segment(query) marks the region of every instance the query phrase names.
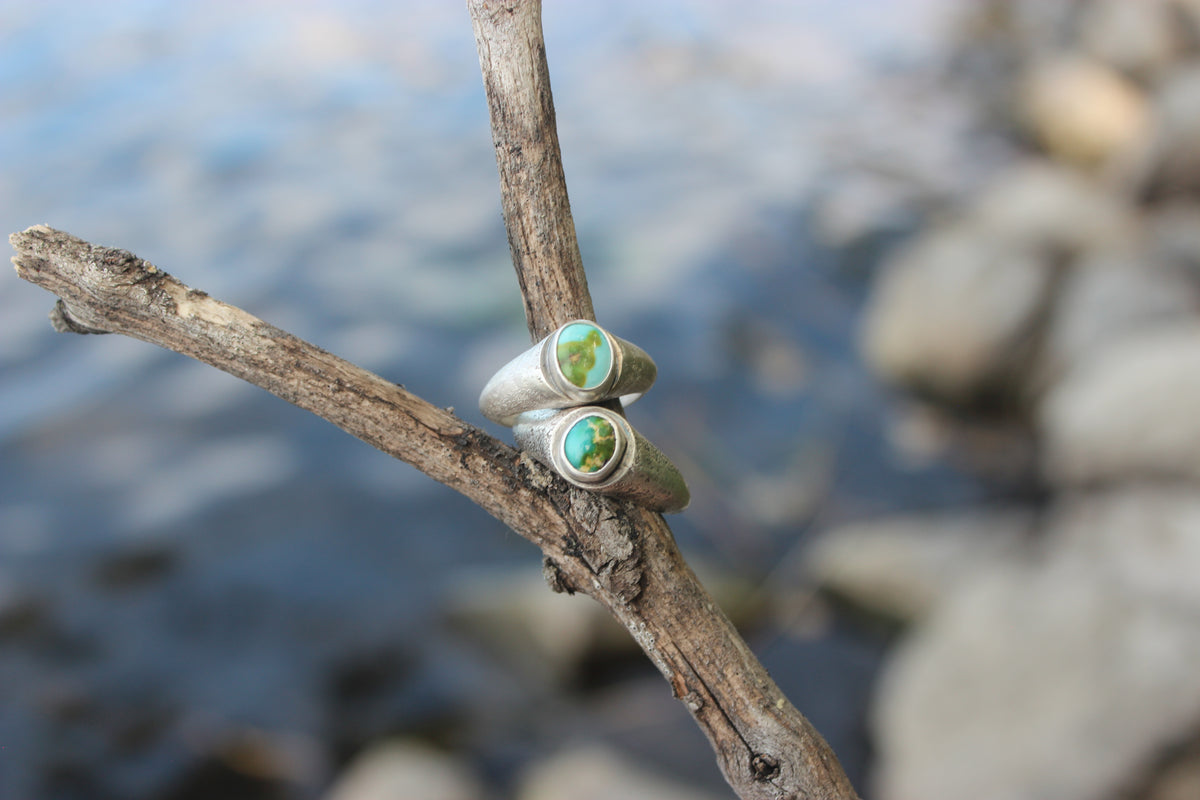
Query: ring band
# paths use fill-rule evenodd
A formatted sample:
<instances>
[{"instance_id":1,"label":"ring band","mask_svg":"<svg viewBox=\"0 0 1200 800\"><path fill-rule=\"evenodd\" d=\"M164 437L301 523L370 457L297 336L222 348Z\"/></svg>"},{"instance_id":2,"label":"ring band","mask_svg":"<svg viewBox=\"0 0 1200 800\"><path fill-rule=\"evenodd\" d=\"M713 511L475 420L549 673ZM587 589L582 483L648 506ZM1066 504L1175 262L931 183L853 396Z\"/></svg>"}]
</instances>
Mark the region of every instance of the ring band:
<instances>
[{"instance_id":1,"label":"ring band","mask_svg":"<svg viewBox=\"0 0 1200 800\"><path fill-rule=\"evenodd\" d=\"M481 393L479 404L484 417L503 425L511 427L519 414L538 409L556 409L589 404L617 397L631 396L630 402L651 387L658 371L652 359L640 348L607 332L592 321L576 320L565 324L500 369L489 381Z\"/></svg>"},{"instance_id":2,"label":"ring band","mask_svg":"<svg viewBox=\"0 0 1200 800\"><path fill-rule=\"evenodd\" d=\"M580 407L566 410L540 409L520 414L513 425L514 437L520 447L542 463L552 467L567 481L580 488L625 499L655 511L671 513L683 510L689 504L690 494L683 477L667 457L633 428L621 415L601 407Z\"/></svg>"}]
</instances>

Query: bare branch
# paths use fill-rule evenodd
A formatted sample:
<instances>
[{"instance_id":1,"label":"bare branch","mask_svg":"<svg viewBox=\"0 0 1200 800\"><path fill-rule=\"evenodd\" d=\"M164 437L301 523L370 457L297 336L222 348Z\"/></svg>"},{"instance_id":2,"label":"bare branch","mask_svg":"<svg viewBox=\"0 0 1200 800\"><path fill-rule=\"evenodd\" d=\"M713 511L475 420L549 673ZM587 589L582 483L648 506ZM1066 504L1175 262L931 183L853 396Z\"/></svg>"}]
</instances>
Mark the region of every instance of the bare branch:
<instances>
[{"instance_id":1,"label":"bare branch","mask_svg":"<svg viewBox=\"0 0 1200 800\"><path fill-rule=\"evenodd\" d=\"M533 340L539 340L562 324L576 318L595 319L571 213L562 163L542 30L540 2L524 0L468 0L492 123L492 132L500 178L503 211L511 251L525 305L528 326Z\"/></svg>"},{"instance_id":2,"label":"bare branch","mask_svg":"<svg viewBox=\"0 0 1200 800\"><path fill-rule=\"evenodd\" d=\"M556 589L593 595L623 623L669 681L713 743L725 775L743 798L851 798L855 796L827 745L779 691L680 556L662 516L573 488L549 471L490 436L400 387L184 284L153 265L125 251L100 247L42 225L10 236L18 275L60 297L53 313L61 330L124 334L188 355L246 380L320 416L460 492L542 549Z\"/></svg>"},{"instance_id":3,"label":"bare branch","mask_svg":"<svg viewBox=\"0 0 1200 800\"><path fill-rule=\"evenodd\" d=\"M833 752L803 716L789 703L681 557L663 517L628 504L580 491L508 446L400 387L180 282L153 265L125 251L99 247L42 225L11 236L18 274L61 298L51 316L57 330L80 333L121 333L182 353L242 378L320 416L460 492L543 550L548 581L556 591L587 593L625 625L708 736L724 775L743 800L857 800ZM535 340L574 317L594 318L572 222L561 167L540 24L540 4L532 0L469 0L491 112L509 239L522 288L530 330Z\"/></svg>"},{"instance_id":4,"label":"bare branch","mask_svg":"<svg viewBox=\"0 0 1200 800\"><path fill-rule=\"evenodd\" d=\"M641 592L632 603L596 596L623 622L660 669L711 740L724 775L742 798L773 797L806 798L851 798L855 794L830 748L784 697L681 557L662 517L641 510L631 538L642 546ZM535 341L572 317L595 318L575 234L562 167L542 29L540 0L468 0L489 108L509 242L525 303L528 325ZM548 555L549 568L557 563Z\"/></svg>"}]
</instances>

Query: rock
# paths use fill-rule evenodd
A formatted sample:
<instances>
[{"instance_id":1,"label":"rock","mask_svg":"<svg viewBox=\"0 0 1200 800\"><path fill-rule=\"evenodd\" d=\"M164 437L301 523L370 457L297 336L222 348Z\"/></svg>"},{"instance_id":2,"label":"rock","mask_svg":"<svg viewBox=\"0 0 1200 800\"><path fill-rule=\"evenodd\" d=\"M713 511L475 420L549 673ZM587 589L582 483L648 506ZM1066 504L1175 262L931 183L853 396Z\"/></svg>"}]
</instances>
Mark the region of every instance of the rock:
<instances>
[{"instance_id":1,"label":"rock","mask_svg":"<svg viewBox=\"0 0 1200 800\"><path fill-rule=\"evenodd\" d=\"M1104 346L1154 325L1169 324L1192 317L1197 311L1196 287L1177 270L1161 265L1144 246L1115 249L1091 255L1080 262L1066 275L1060 287L1043 349L1040 382L1050 383L1067 370Z\"/></svg>"},{"instance_id":2,"label":"rock","mask_svg":"<svg viewBox=\"0 0 1200 800\"><path fill-rule=\"evenodd\" d=\"M865 314L863 349L872 367L888 380L952 402L970 402L994 388L1013 367L1020 354L1016 347L1035 320L1050 288L1052 271L1047 259L1029 246L989 237L965 225L937 229L923 236L887 263L872 289Z\"/></svg>"},{"instance_id":3,"label":"rock","mask_svg":"<svg viewBox=\"0 0 1200 800\"><path fill-rule=\"evenodd\" d=\"M1074 170L1039 159L1031 159L1008 168L973 201L966 215L972 224L996 240L1025 244L1049 251L1057 256L1073 256L1105 249L1126 242L1133 234L1137 222L1128 204L1100 183Z\"/></svg>"},{"instance_id":4,"label":"rock","mask_svg":"<svg viewBox=\"0 0 1200 800\"><path fill-rule=\"evenodd\" d=\"M13 638L44 632L51 620L53 608L49 599L40 593L9 579L4 575L0 575L0 643Z\"/></svg>"},{"instance_id":5,"label":"rock","mask_svg":"<svg viewBox=\"0 0 1200 800\"><path fill-rule=\"evenodd\" d=\"M1053 484L1070 484L1143 477L1167 477L1200 479L1200 337L1200 322L1153 329L1121 339L1072 369L1045 397L1039 410L1039 427L1044 440L1043 471Z\"/></svg>"},{"instance_id":6,"label":"rock","mask_svg":"<svg viewBox=\"0 0 1200 800\"><path fill-rule=\"evenodd\" d=\"M907 622L918 621L939 605L962 581L968 581L979 570L1016 557L1033 521L1030 514L1022 511L982 512L895 517L844 526L825 533L815 544L807 558L807 572L819 585L868 610Z\"/></svg>"},{"instance_id":7,"label":"rock","mask_svg":"<svg viewBox=\"0 0 1200 800\"><path fill-rule=\"evenodd\" d=\"M566 751L532 767L522 778L515 796L518 800L650 800L715 800L715 796L653 774L616 751L603 746L589 746Z\"/></svg>"},{"instance_id":8,"label":"rock","mask_svg":"<svg viewBox=\"0 0 1200 800\"><path fill-rule=\"evenodd\" d=\"M1081 7L1076 25L1080 48L1090 56L1121 72L1139 79L1150 79L1162 73L1179 53L1183 46L1173 15L1172 3L1167 0L1092 0Z\"/></svg>"},{"instance_id":9,"label":"rock","mask_svg":"<svg viewBox=\"0 0 1200 800\"><path fill-rule=\"evenodd\" d=\"M1061 56L1033 65L1017 89L1018 115L1030 133L1051 156L1075 165L1090 168L1104 167L1125 154L1144 136L1148 123L1147 104L1138 88L1115 71L1094 60L1073 56Z\"/></svg>"},{"instance_id":10,"label":"rock","mask_svg":"<svg viewBox=\"0 0 1200 800\"><path fill-rule=\"evenodd\" d=\"M587 659L636 655L640 652L631 635L591 598L553 593L540 571L525 568L464 569L451 579L444 604L447 620L452 627L479 642L524 675L560 683L569 682ZM759 585L700 562L692 566L725 613L737 624L745 624L761 616L764 605Z\"/></svg>"},{"instance_id":11,"label":"rock","mask_svg":"<svg viewBox=\"0 0 1200 800\"><path fill-rule=\"evenodd\" d=\"M1152 130L1131 161L1130 172L1135 190L1152 199L1192 194L1200 190L1200 66L1188 66L1173 70L1157 92L1153 102Z\"/></svg>"},{"instance_id":12,"label":"rock","mask_svg":"<svg viewBox=\"0 0 1200 800\"><path fill-rule=\"evenodd\" d=\"M969 403L998 389L1019 394L1025 387L1010 383L1015 373L1024 368L1038 343L1035 335L1054 288L1057 264L1125 244L1135 236L1136 221L1127 204L1076 172L1035 159L1007 172L986 189L959 220L933 229L896 254L882 269L872 289L864 317L863 349L869 362L884 378L954 403Z\"/></svg>"},{"instance_id":13,"label":"rock","mask_svg":"<svg viewBox=\"0 0 1200 800\"><path fill-rule=\"evenodd\" d=\"M501 570L463 570L450 581L445 603L447 619L453 627L480 641L523 673L561 683L568 680L588 653L596 647L598 640L611 641L627 635L596 602L587 597L556 594L548 587L540 571L525 569Z\"/></svg>"},{"instance_id":14,"label":"rock","mask_svg":"<svg viewBox=\"0 0 1200 800\"><path fill-rule=\"evenodd\" d=\"M1163 607L1200 615L1200 527L1200 491L1189 485L1158 486L1134 485L1092 496L1068 497L1056 505L1048 523L1048 538L1053 549L1049 557L1078 562L1094 570L1110 588Z\"/></svg>"},{"instance_id":15,"label":"rock","mask_svg":"<svg viewBox=\"0 0 1200 800\"><path fill-rule=\"evenodd\" d=\"M1195 672L1200 654L1200 632L1193 613L1181 613L1112 584L1105 572L1078 560L1060 559L1043 566L1003 565L960 585L957 591L897 652L881 680L874 722L879 755L875 796L885 800L1085 800L1109 796L1142 770L1151 759L1200 724L1200 686Z\"/></svg>"},{"instance_id":16,"label":"rock","mask_svg":"<svg viewBox=\"0 0 1200 800\"><path fill-rule=\"evenodd\" d=\"M467 764L422 744L404 741L390 741L376 745L356 758L325 795L325 800L451 800L481 800L489 796Z\"/></svg>"},{"instance_id":17,"label":"rock","mask_svg":"<svg viewBox=\"0 0 1200 800\"><path fill-rule=\"evenodd\" d=\"M1200 204L1184 202L1167 204L1147 216L1148 237L1153 248L1153 257L1166 265L1179 270L1197 285L1200 285Z\"/></svg>"},{"instance_id":18,"label":"rock","mask_svg":"<svg viewBox=\"0 0 1200 800\"><path fill-rule=\"evenodd\" d=\"M1192 753L1190 758L1177 761L1166 766L1152 781L1142 797L1146 800L1194 800L1200 796L1200 755Z\"/></svg>"}]
</instances>

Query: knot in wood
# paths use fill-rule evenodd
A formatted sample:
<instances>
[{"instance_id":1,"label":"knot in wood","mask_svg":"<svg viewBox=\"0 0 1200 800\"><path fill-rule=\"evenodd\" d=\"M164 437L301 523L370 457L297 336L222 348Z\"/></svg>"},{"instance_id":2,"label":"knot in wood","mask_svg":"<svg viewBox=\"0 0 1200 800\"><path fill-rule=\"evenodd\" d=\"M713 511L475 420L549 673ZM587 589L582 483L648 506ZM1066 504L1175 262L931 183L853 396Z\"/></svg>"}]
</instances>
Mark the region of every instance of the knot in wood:
<instances>
[{"instance_id":1,"label":"knot in wood","mask_svg":"<svg viewBox=\"0 0 1200 800\"><path fill-rule=\"evenodd\" d=\"M548 556L543 557L543 565L542 574L551 590L556 593L565 593L569 595L574 595L576 591L575 587L570 581L568 577L558 565Z\"/></svg>"},{"instance_id":2,"label":"knot in wood","mask_svg":"<svg viewBox=\"0 0 1200 800\"><path fill-rule=\"evenodd\" d=\"M754 780L761 782L771 780L779 774L780 766L778 759L768 754L755 754L751 760L750 765Z\"/></svg>"}]
</instances>

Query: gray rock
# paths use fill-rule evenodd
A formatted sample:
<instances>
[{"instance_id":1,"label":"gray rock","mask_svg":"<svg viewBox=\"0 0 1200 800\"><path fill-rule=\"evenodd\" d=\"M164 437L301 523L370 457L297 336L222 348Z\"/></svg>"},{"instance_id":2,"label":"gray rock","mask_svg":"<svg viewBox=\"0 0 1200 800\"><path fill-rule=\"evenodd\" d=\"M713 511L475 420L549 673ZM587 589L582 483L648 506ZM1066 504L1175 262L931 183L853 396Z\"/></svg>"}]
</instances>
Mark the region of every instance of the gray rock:
<instances>
[{"instance_id":1,"label":"gray rock","mask_svg":"<svg viewBox=\"0 0 1200 800\"><path fill-rule=\"evenodd\" d=\"M886 379L955 402L969 402L1012 368L1018 343L1033 321L1050 287L1051 271L1049 261L1033 248L981 234L975 228L959 225L938 229L923 236L887 263L872 290L865 316L863 350L872 367Z\"/></svg>"},{"instance_id":2,"label":"gray rock","mask_svg":"<svg viewBox=\"0 0 1200 800\"><path fill-rule=\"evenodd\" d=\"M390 741L378 744L355 759L325 795L325 800L480 800L488 795L467 764L419 743L404 741Z\"/></svg>"},{"instance_id":3,"label":"gray rock","mask_svg":"<svg viewBox=\"0 0 1200 800\"><path fill-rule=\"evenodd\" d=\"M970 402L1000 386L1019 395L1025 389L1018 381L1039 345L1036 334L1052 295L1058 263L1123 245L1133 238L1138 225L1129 205L1081 174L1034 159L1007 172L987 188L959 220L927 232L885 264L872 290L864 320L863 350L870 363L884 378L956 403Z\"/></svg>"},{"instance_id":4,"label":"gray rock","mask_svg":"<svg viewBox=\"0 0 1200 800\"><path fill-rule=\"evenodd\" d=\"M603 746L590 746L568 750L530 768L523 777L515 796L519 800L643 800L714 800L713 796L689 786L655 775L616 751Z\"/></svg>"},{"instance_id":5,"label":"gray rock","mask_svg":"<svg viewBox=\"0 0 1200 800\"><path fill-rule=\"evenodd\" d=\"M1074 170L1042 160L1032 159L1006 169L994 182L984 188L968 210L967 217L974 225L992 237L1001 241L1021 243L1048 250L1059 256L1070 256L1103 250L1125 242L1136 232L1136 220L1129 205L1101 183Z\"/></svg>"},{"instance_id":6,"label":"gray rock","mask_svg":"<svg viewBox=\"0 0 1200 800\"><path fill-rule=\"evenodd\" d=\"M1200 617L1200 499L1200 489L1185 484L1168 486L1134 485L1092 496L1068 497L1057 504L1048 523L1051 558L1077 562L1092 570L1110 588L1138 599Z\"/></svg>"},{"instance_id":7,"label":"gray rock","mask_svg":"<svg viewBox=\"0 0 1200 800\"><path fill-rule=\"evenodd\" d=\"M1192 194L1200 189L1200 66L1189 66L1173 70L1153 98L1151 131L1131 162L1129 169L1134 188L1143 195L1155 198Z\"/></svg>"},{"instance_id":8,"label":"gray rock","mask_svg":"<svg viewBox=\"0 0 1200 800\"><path fill-rule=\"evenodd\" d=\"M976 572L1020 556L1021 546L1032 524L1031 514L1022 511L981 512L893 517L839 527L822 535L808 554L806 565L810 578L823 587L868 610L908 622L919 621Z\"/></svg>"},{"instance_id":9,"label":"gray rock","mask_svg":"<svg viewBox=\"0 0 1200 800\"><path fill-rule=\"evenodd\" d=\"M1071 367L1107 345L1151 326L1174 323L1194 316L1197 310L1196 287L1177 270L1160 264L1153 253L1143 245L1132 245L1094 254L1081 260L1065 277L1059 289L1042 352L1039 382L1050 383Z\"/></svg>"},{"instance_id":10,"label":"gray rock","mask_svg":"<svg viewBox=\"0 0 1200 800\"><path fill-rule=\"evenodd\" d=\"M1093 0L1082 5L1077 26L1079 45L1082 50L1098 60L1124 73L1140 79L1150 79L1162 73L1179 54L1185 44L1173 16L1174 4L1168 0Z\"/></svg>"},{"instance_id":11,"label":"gray rock","mask_svg":"<svg viewBox=\"0 0 1200 800\"><path fill-rule=\"evenodd\" d=\"M1002 566L965 585L897 652L881 680L874 722L880 758L876 775L876 796L884 800L1084 800L1109 797L1153 758L1200 723L1200 682L1195 679L1200 656L1200 631L1195 614L1182 614L1112 584L1101 570L1075 559L1059 559L1040 567Z\"/></svg>"},{"instance_id":12,"label":"gray rock","mask_svg":"<svg viewBox=\"0 0 1200 800\"><path fill-rule=\"evenodd\" d=\"M1179 270L1195 284L1200 284L1200 205L1189 201L1168 204L1153 211L1147 218L1148 238L1154 251L1154 257L1166 265Z\"/></svg>"},{"instance_id":13,"label":"gray rock","mask_svg":"<svg viewBox=\"0 0 1200 800\"><path fill-rule=\"evenodd\" d=\"M446 620L452 627L480 643L523 674L560 684L569 681L586 659L630 655L639 652L634 639L599 603L584 595L571 596L551 591L540 569L503 567L499 568L468 568L458 571L448 583L444 604ZM700 562L692 566L719 605L736 624L743 624L761 615L764 603L757 584Z\"/></svg>"},{"instance_id":14,"label":"gray rock","mask_svg":"<svg viewBox=\"0 0 1200 800\"><path fill-rule=\"evenodd\" d=\"M1071 484L1151 476L1200 479L1200 357L1200 322L1152 329L1119 340L1076 366L1046 395L1039 410L1039 425L1044 442L1044 473L1055 484Z\"/></svg>"},{"instance_id":15,"label":"gray rock","mask_svg":"<svg viewBox=\"0 0 1200 800\"><path fill-rule=\"evenodd\" d=\"M447 621L454 627L480 642L523 673L559 683L567 680L587 654L603 646L632 645L630 638L599 604L588 597L557 594L550 590L539 569L467 569L459 572L448 585L445 603Z\"/></svg>"}]
</instances>

